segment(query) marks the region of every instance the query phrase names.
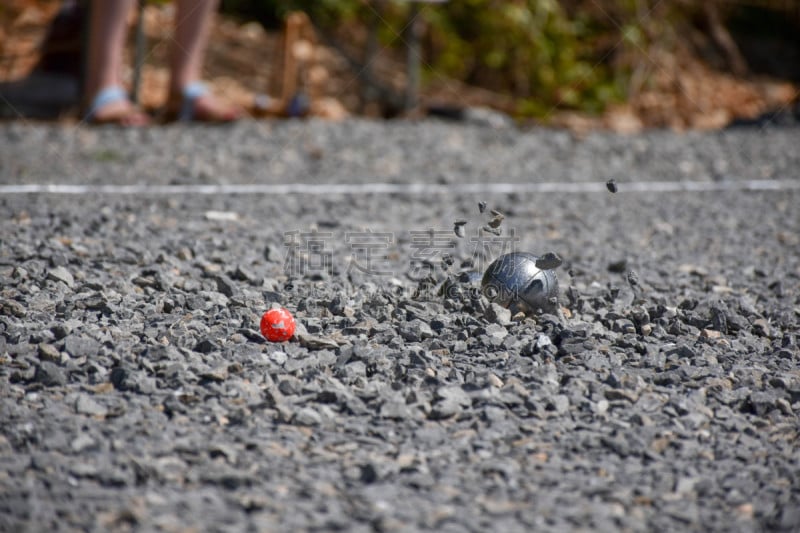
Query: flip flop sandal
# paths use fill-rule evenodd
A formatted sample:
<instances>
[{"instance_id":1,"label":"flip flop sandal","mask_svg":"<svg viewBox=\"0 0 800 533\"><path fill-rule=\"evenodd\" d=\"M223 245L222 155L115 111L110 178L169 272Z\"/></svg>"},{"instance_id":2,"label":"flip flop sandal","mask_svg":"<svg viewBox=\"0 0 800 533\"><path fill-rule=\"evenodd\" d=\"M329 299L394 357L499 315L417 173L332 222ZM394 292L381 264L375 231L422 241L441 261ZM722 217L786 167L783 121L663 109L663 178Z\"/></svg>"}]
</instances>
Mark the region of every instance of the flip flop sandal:
<instances>
[{"instance_id":1,"label":"flip flop sandal","mask_svg":"<svg viewBox=\"0 0 800 533\"><path fill-rule=\"evenodd\" d=\"M84 118L85 122L92 124L116 124L126 126L141 126L149 124L149 117L138 108L130 102L127 92L122 88L118 86L112 86L104 88L96 94L89 107L89 111L85 114ZM115 113L108 117L98 118L97 115L98 111L111 104L120 102L127 102L130 104L128 109L120 113Z\"/></svg>"},{"instance_id":2,"label":"flip flop sandal","mask_svg":"<svg viewBox=\"0 0 800 533\"><path fill-rule=\"evenodd\" d=\"M202 82L193 82L186 85L182 91L182 101L179 109L175 110L168 110L165 114L166 119L181 122L188 122L192 121L212 123L220 123L236 121L241 118L241 113L235 109L229 109L228 111L218 112L198 113L196 105L199 98L209 95L210 91L207 85Z\"/></svg>"}]
</instances>

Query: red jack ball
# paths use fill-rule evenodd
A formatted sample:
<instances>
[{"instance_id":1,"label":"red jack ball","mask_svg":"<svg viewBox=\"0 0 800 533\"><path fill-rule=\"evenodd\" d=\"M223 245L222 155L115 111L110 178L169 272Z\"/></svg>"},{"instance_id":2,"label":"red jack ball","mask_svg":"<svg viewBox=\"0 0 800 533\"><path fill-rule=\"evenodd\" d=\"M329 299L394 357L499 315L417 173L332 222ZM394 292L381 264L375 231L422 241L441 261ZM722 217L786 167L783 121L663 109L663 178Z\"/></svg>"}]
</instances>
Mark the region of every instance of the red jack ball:
<instances>
[{"instance_id":1,"label":"red jack ball","mask_svg":"<svg viewBox=\"0 0 800 533\"><path fill-rule=\"evenodd\" d=\"M264 313L261 319L260 325L260 329L264 337L271 342L282 342L291 338L295 331L296 324L293 316L286 308L274 308Z\"/></svg>"}]
</instances>

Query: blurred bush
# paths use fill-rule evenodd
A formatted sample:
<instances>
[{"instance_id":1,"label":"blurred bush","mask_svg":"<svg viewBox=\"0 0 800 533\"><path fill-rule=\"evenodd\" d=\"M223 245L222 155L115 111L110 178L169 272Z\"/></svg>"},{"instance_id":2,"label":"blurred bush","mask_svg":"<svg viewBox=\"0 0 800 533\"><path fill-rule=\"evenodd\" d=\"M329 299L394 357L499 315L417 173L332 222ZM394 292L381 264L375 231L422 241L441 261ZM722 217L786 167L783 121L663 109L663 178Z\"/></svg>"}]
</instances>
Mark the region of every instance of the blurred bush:
<instances>
[{"instance_id":1,"label":"blurred bush","mask_svg":"<svg viewBox=\"0 0 800 533\"><path fill-rule=\"evenodd\" d=\"M608 60L597 48L596 39L608 30L578 10L571 16L557 0L525 0L517 1L469 0L449 3L445 8L429 11L434 68L469 83L510 94L519 102L519 113L523 115L544 115L554 108L572 108L587 111L600 111L610 102L622 98L623 92L619 78Z\"/></svg>"},{"instance_id":2,"label":"blurred bush","mask_svg":"<svg viewBox=\"0 0 800 533\"><path fill-rule=\"evenodd\" d=\"M681 33L706 15L707 5L699 0L452 0L444 4L425 6L420 14L427 29L423 50L427 77L444 76L512 96L518 104L516 111L520 116L545 116L557 108L599 113L612 103L626 100L646 82L648 68L652 68L651 54L665 51L686 37ZM277 27L287 11L299 9L308 13L318 26L339 31L344 38L357 39L353 28L364 27L374 18L376 1L358 0L222 0L223 10L231 14L258 20L268 27ZM402 46L397 34L408 22L408 2L383 1L380 6L381 38L384 45Z\"/></svg>"}]
</instances>

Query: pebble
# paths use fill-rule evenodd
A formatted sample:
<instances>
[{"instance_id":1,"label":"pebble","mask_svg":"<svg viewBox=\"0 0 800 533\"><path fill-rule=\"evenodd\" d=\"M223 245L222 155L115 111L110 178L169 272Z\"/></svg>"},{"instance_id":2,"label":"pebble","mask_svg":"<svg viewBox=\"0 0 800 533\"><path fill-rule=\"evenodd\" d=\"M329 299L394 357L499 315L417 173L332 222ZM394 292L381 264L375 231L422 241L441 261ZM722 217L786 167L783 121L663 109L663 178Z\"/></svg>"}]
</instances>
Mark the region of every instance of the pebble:
<instances>
[{"instance_id":1,"label":"pebble","mask_svg":"<svg viewBox=\"0 0 800 533\"><path fill-rule=\"evenodd\" d=\"M465 231L466 220L458 220L454 222L454 228L453 230L456 236L460 238L464 238L466 234Z\"/></svg>"},{"instance_id":2,"label":"pebble","mask_svg":"<svg viewBox=\"0 0 800 533\"><path fill-rule=\"evenodd\" d=\"M493 373L489 373L487 377L487 380L489 384L493 387L498 388L502 388L504 384L504 383L498 376Z\"/></svg>"},{"instance_id":3,"label":"pebble","mask_svg":"<svg viewBox=\"0 0 800 533\"><path fill-rule=\"evenodd\" d=\"M432 329L428 323L420 319L415 319L400 326L399 332L403 339L409 342L418 342L432 337L435 335Z\"/></svg>"},{"instance_id":4,"label":"pebble","mask_svg":"<svg viewBox=\"0 0 800 533\"><path fill-rule=\"evenodd\" d=\"M228 364L222 364L211 370L201 373L199 377L206 379L219 382L223 382L227 380L229 376Z\"/></svg>"},{"instance_id":5,"label":"pebble","mask_svg":"<svg viewBox=\"0 0 800 533\"><path fill-rule=\"evenodd\" d=\"M61 353L56 347L51 344L47 343L39 343L38 348L39 358L44 361L48 361L58 363L61 361Z\"/></svg>"},{"instance_id":6,"label":"pebble","mask_svg":"<svg viewBox=\"0 0 800 533\"><path fill-rule=\"evenodd\" d=\"M69 334L64 340L64 350L71 356L76 358L87 357L93 357L97 355L100 350L100 344L95 340L89 337L77 334Z\"/></svg>"},{"instance_id":7,"label":"pebble","mask_svg":"<svg viewBox=\"0 0 800 533\"><path fill-rule=\"evenodd\" d=\"M318 411L310 407L304 407L297 411L292 418L292 423L303 426L316 426L322 424L322 417Z\"/></svg>"},{"instance_id":8,"label":"pebble","mask_svg":"<svg viewBox=\"0 0 800 533\"><path fill-rule=\"evenodd\" d=\"M505 338L508 334L507 329L499 324L489 324L486 328L486 335L491 339L497 340L501 340Z\"/></svg>"},{"instance_id":9,"label":"pebble","mask_svg":"<svg viewBox=\"0 0 800 533\"><path fill-rule=\"evenodd\" d=\"M595 412L600 415L604 414L608 411L610 403L604 399L596 402L593 407Z\"/></svg>"},{"instance_id":10,"label":"pebble","mask_svg":"<svg viewBox=\"0 0 800 533\"><path fill-rule=\"evenodd\" d=\"M403 400L391 400L382 404L380 410L380 417L398 420L405 420L410 418L413 416L412 412Z\"/></svg>"},{"instance_id":11,"label":"pebble","mask_svg":"<svg viewBox=\"0 0 800 533\"><path fill-rule=\"evenodd\" d=\"M65 284L68 288L73 288L74 284L74 278L72 274L63 266L57 266L57 267L50 269L47 274L47 278L51 280L61 282Z\"/></svg>"},{"instance_id":12,"label":"pebble","mask_svg":"<svg viewBox=\"0 0 800 533\"><path fill-rule=\"evenodd\" d=\"M41 384L46 387L56 387L65 385L67 383L67 379L66 375L61 368L50 362L45 361L36 367L33 377L33 381Z\"/></svg>"},{"instance_id":13,"label":"pebble","mask_svg":"<svg viewBox=\"0 0 800 533\"><path fill-rule=\"evenodd\" d=\"M282 366L284 365L288 358L287 354L282 351L276 351L269 354L269 359L277 365Z\"/></svg>"},{"instance_id":14,"label":"pebble","mask_svg":"<svg viewBox=\"0 0 800 533\"><path fill-rule=\"evenodd\" d=\"M570 404L569 397L565 395L561 394L557 394L551 398L548 404L548 408L560 414L567 412L569 408Z\"/></svg>"},{"instance_id":15,"label":"pebble","mask_svg":"<svg viewBox=\"0 0 800 533\"><path fill-rule=\"evenodd\" d=\"M94 448L96 445L96 441L90 436L86 434L81 434L72 441L70 445L71 450L75 453L81 453L86 450Z\"/></svg>"},{"instance_id":16,"label":"pebble","mask_svg":"<svg viewBox=\"0 0 800 533\"><path fill-rule=\"evenodd\" d=\"M432 406L428 417L435 420L449 418L461 412L472 404L471 399L461 387L457 386L442 387L436 390L436 396L437 400Z\"/></svg>"},{"instance_id":17,"label":"pebble","mask_svg":"<svg viewBox=\"0 0 800 533\"><path fill-rule=\"evenodd\" d=\"M94 417L103 418L108 414L108 409L94 400L92 397L87 394L79 394L75 403L75 409L78 414L81 414Z\"/></svg>"},{"instance_id":18,"label":"pebble","mask_svg":"<svg viewBox=\"0 0 800 533\"><path fill-rule=\"evenodd\" d=\"M489 228L496 229L500 227L505 217L502 213L493 210L491 211L492 217L487 224Z\"/></svg>"},{"instance_id":19,"label":"pebble","mask_svg":"<svg viewBox=\"0 0 800 533\"><path fill-rule=\"evenodd\" d=\"M638 395L634 392L628 390L622 389L606 389L604 392L605 398L610 401L619 400L624 400L629 402L633 404L638 400Z\"/></svg>"},{"instance_id":20,"label":"pebble","mask_svg":"<svg viewBox=\"0 0 800 533\"><path fill-rule=\"evenodd\" d=\"M754 320L752 324L753 330L756 334L767 338L771 337L771 330L769 322L763 318L759 318Z\"/></svg>"},{"instance_id":21,"label":"pebble","mask_svg":"<svg viewBox=\"0 0 800 533\"><path fill-rule=\"evenodd\" d=\"M229 298L235 297L238 293L238 289L235 283L232 279L225 275L220 274L215 277L218 292Z\"/></svg>"},{"instance_id":22,"label":"pebble","mask_svg":"<svg viewBox=\"0 0 800 533\"><path fill-rule=\"evenodd\" d=\"M213 339L208 338L204 338L197 342L193 348L193 350L200 353L207 354L219 351L221 348L219 344Z\"/></svg>"},{"instance_id":23,"label":"pebble","mask_svg":"<svg viewBox=\"0 0 800 533\"><path fill-rule=\"evenodd\" d=\"M558 268L563 262L560 256L554 252L547 252L541 256L537 258L535 265L538 268L542 270L550 270Z\"/></svg>"},{"instance_id":24,"label":"pebble","mask_svg":"<svg viewBox=\"0 0 800 533\"><path fill-rule=\"evenodd\" d=\"M303 347L313 350L333 349L338 348L339 344L333 339L322 336L309 334L295 333L295 336Z\"/></svg>"},{"instance_id":25,"label":"pebble","mask_svg":"<svg viewBox=\"0 0 800 533\"><path fill-rule=\"evenodd\" d=\"M496 303L492 303L486 308L485 315L488 320L502 326L509 326L512 322L512 315L510 310Z\"/></svg>"},{"instance_id":26,"label":"pebble","mask_svg":"<svg viewBox=\"0 0 800 533\"><path fill-rule=\"evenodd\" d=\"M23 305L13 300L7 299L5 300L0 300L0 309L2 309L3 313L19 318L23 318L27 315L27 311Z\"/></svg>"}]
</instances>

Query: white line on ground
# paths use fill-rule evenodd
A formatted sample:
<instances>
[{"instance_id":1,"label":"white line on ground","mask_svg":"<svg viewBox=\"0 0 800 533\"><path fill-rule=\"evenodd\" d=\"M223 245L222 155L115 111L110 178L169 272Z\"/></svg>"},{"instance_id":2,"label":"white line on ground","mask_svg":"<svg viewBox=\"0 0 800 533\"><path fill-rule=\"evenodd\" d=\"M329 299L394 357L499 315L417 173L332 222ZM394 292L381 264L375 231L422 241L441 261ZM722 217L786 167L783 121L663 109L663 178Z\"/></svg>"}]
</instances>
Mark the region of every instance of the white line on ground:
<instances>
[{"instance_id":1,"label":"white line on ground","mask_svg":"<svg viewBox=\"0 0 800 533\"><path fill-rule=\"evenodd\" d=\"M531 183L477 183L455 184L411 183L371 183L329 184L300 183L262 184L210 184L164 185L142 184L121 185L101 184L36 184L0 185L0 195L29 194L90 195L241 195L248 194L279 195L294 194L317 195L354 194L358 195L373 194L452 194L456 193L483 194L534 193L590 193L606 191L606 183L592 182L569 183L555 182ZM661 181L617 182L619 193L747 191L780 191L800 189L800 179L765 179L758 180L700 181Z\"/></svg>"}]
</instances>

